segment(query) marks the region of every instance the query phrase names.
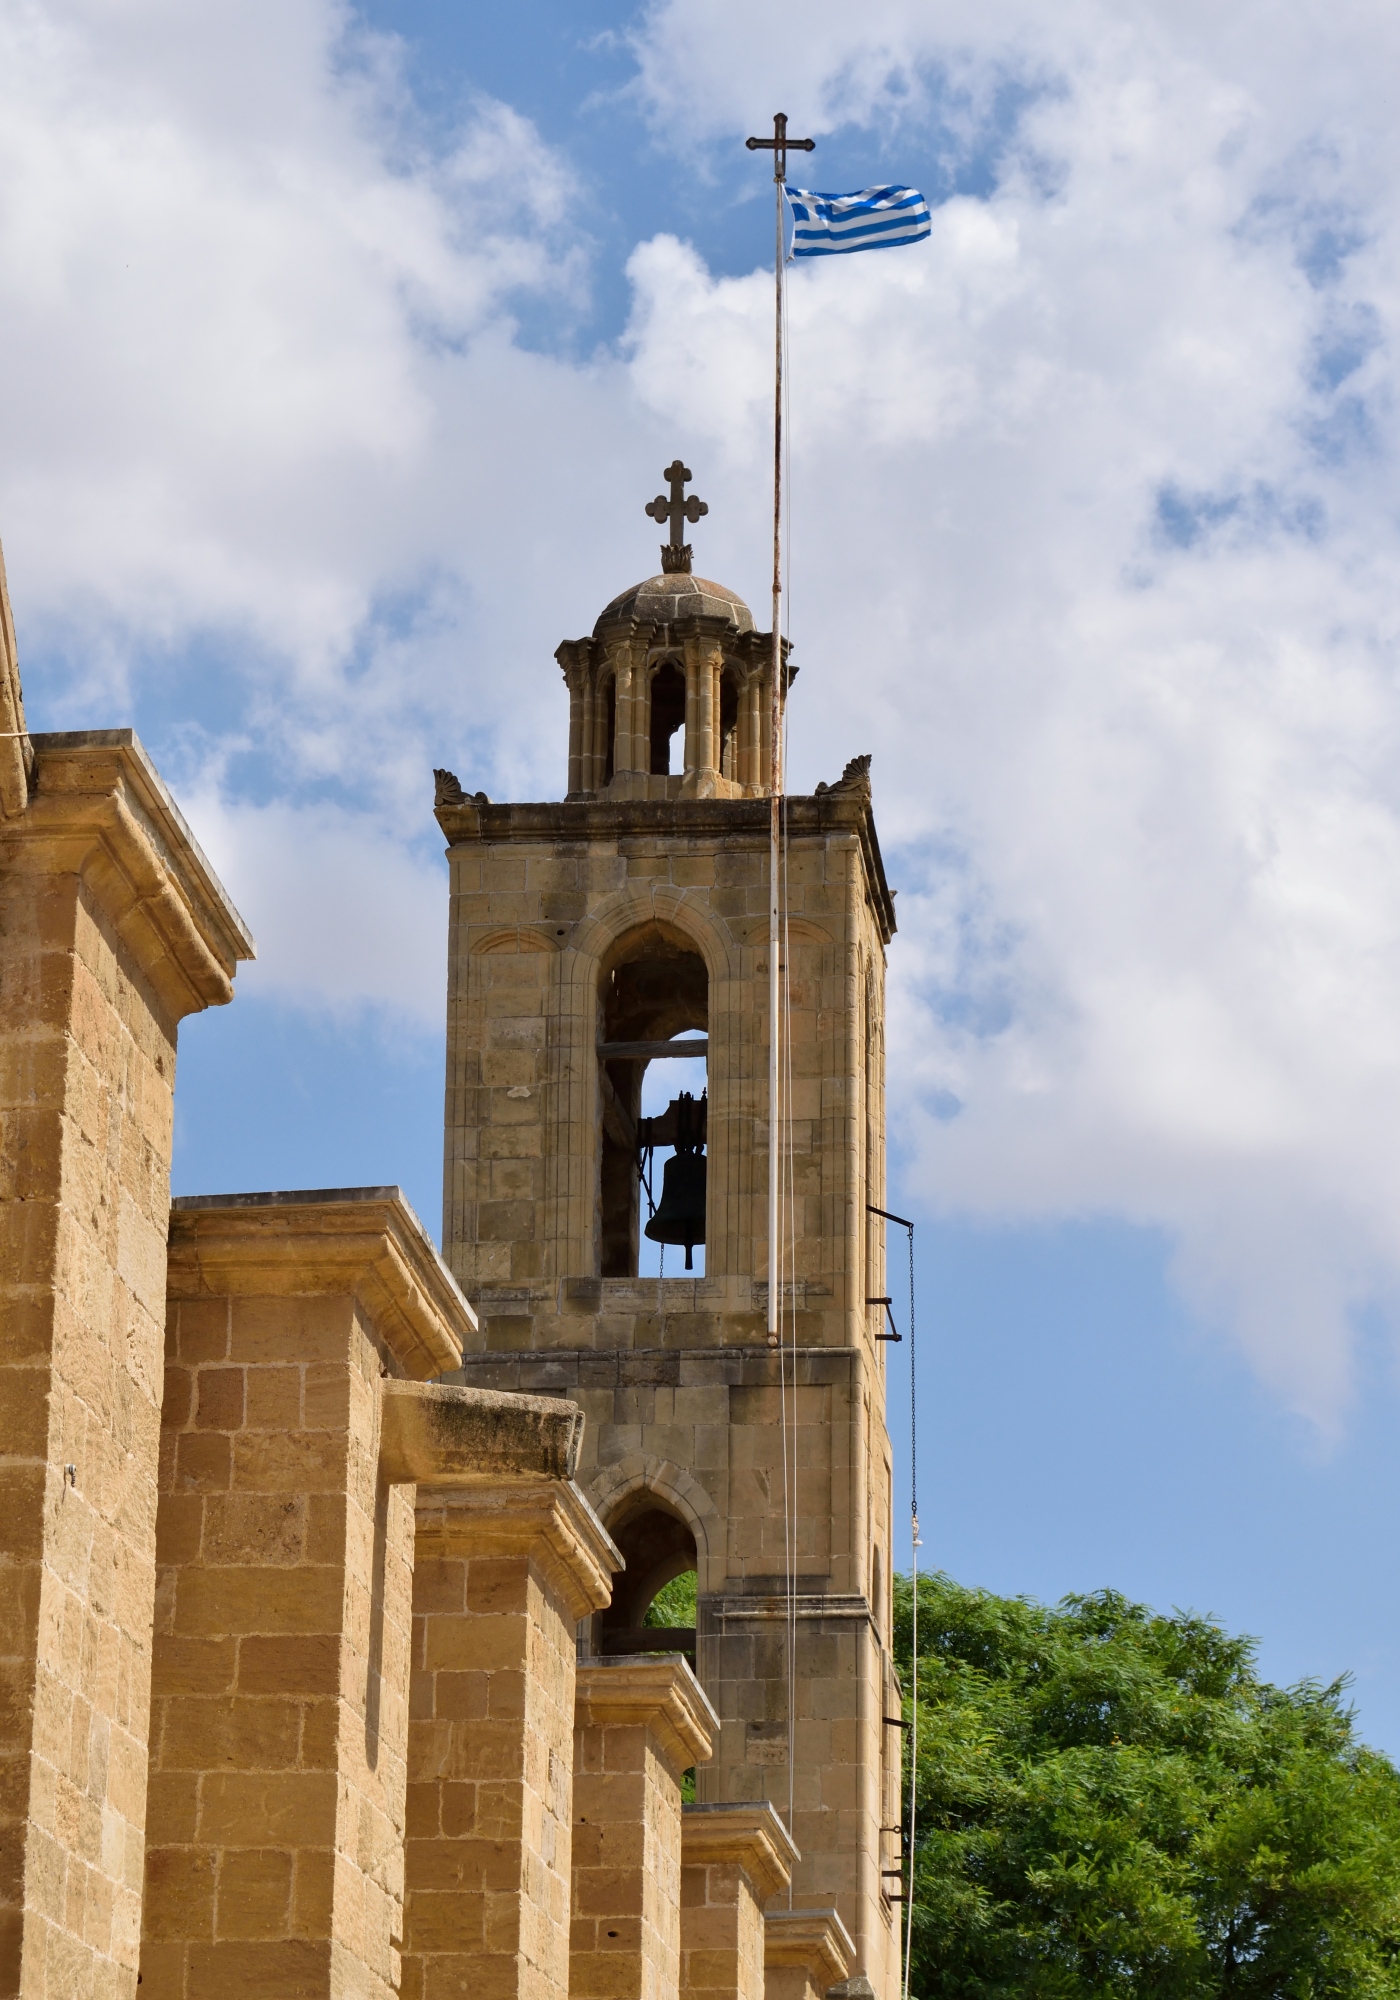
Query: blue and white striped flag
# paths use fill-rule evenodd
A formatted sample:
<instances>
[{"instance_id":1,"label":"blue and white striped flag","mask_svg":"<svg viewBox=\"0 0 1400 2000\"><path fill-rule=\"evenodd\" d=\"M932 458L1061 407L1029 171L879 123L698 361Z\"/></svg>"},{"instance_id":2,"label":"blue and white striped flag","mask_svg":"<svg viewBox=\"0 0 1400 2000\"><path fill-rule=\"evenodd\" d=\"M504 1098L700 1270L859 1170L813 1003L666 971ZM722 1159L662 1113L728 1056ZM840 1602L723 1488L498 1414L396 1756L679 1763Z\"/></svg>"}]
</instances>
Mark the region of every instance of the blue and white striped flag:
<instances>
[{"instance_id":1,"label":"blue and white striped flag","mask_svg":"<svg viewBox=\"0 0 1400 2000\"><path fill-rule=\"evenodd\" d=\"M847 253L918 241L930 235L931 221L927 201L917 189L898 186L880 186L845 195L784 188L793 215L792 257L805 257Z\"/></svg>"}]
</instances>

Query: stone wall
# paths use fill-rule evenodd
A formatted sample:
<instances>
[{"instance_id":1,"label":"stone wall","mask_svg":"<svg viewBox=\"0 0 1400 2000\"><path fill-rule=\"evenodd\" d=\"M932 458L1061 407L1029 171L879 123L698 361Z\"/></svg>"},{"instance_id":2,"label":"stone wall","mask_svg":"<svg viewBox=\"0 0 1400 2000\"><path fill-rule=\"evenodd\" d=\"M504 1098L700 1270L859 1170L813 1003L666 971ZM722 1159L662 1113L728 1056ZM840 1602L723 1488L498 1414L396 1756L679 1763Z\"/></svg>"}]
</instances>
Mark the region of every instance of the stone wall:
<instances>
[{"instance_id":1,"label":"stone wall","mask_svg":"<svg viewBox=\"0 0 1400 2000\"><path fill-rule=\"evenodd\" d=\"M383 1381L436 1374L456 1360L471 1317L397 1190L364 1189L334 1197L294 1196L177 1202L172 1227L158 1539L160 1567L152 1712L150 1817L141 1980L151 2000L197 2000L208 1991L317 1992L384 2000L399 1988L415 1492L380 1454Z\"/></svg>"},{"instance_id":2,"label":"stone wall","mask_svg":"<svg viewBox=\"0 0 1400 2000\"><path fill-rule=\"evenodd\" d=\"M4 1729L0 1752L0 1991L59 1999L135 1992L144 1833L167 1223L177 1022L187 1013L229 1000L236 961L252 956L252 944L134 736L122 731L32 738L33 766L0 822L0 1543L0 1612Z\"/></svg>"}]
</instances>

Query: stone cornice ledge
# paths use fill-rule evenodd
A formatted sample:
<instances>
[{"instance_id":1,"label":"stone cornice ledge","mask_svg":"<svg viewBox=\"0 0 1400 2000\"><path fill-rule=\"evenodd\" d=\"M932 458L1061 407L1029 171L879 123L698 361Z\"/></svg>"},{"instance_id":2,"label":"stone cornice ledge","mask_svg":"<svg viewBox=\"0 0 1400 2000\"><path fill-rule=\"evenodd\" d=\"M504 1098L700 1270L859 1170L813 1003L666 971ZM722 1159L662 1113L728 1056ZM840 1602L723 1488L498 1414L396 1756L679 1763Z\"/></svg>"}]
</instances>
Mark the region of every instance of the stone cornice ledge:
<instances>
[{"instance_id":1,"label":"stone cornice ledge","mask_svg":"<svg viewBox=\"0 0 1400 2000\"><path fill-rule=\"evenodd\" d=\"M605 1661L580 1661L576 1674L575 1725L646 1726L677 1772L710 1760L721 1722L683 1655L627 1655Z\"/></svg>"},{"instance_id":2,"label":"stone cornice ledge","mask_svg":"<svg viewBox=\"0 0 1400 2000\"><path fill-rule=\"evenodd\" d=\"M476 1317L398 1187L177 1197L171 1204L167 1290L170 1297L236 1296L352 1295L362 1306L407 1374L422 1380L457 1368Z\"/></svg>"},{"instance_id":3,"label":"stone cornice ledge","mask_svg":"<svg viewBox=\"0 0 1400 2000\"><path fill-rule=\"evenodd\" d=\"M765 1966L799 1967L807 1970L818 1992L846 1978L856 1958L856 1947L836 1908L784 1910L765 1914Z\"/></svg>"},{"instance_id":4,"label":"stone cornice ledge","mask_svg":"<svg viewBox=\"0 0 1400 2000\"><path fill-rule=\"evenodd\" d=\"M25 810L0 826L0 850L8 865L79 875L87 883L153 989L174 1019L231 1000L236 963L255 957L254 941L133 731L113 730L31 736L34 758Z\"/></svg>"},{"instance_id":5,"label":"stone cornice ledge","mask_svg":"<svg viewBox=\"0 0 1400 2000\"><path fill-rule=\"evenodd\" d=\"M771 805L766 797L669 800L629 800L599 797L540 803L482 803L471 800L437 806L434 814L449 843L576 840L609 840L631 836L737 839L758 847L768 836ZM847 833L856 838L862 855L870 897L887 944L896 931L894 904L885 876L868 785L830 788L820 794L787 796L784 819L791 835Z\"/></svg>"},{"instance_id":6,"label":"stone cornice ledge","mask_svg":"<svg viewBox=\"0 0 1400 2000\"><path fill-rule=\"evenodd\" d=\"M759 1901L765 1901L787 1887L800 1854L770 1802L687 1804L682 1809L682 1865L734 1864L746 1871Z\"/></svg>"},{"instance_id":7,"label":"stone cornice ledge","mask_svg":"<svg viewBox=\"0 0 1400 2000\"><path fill-rule=\"evenodd\" d=\"M577 1405L557 1397L505 1392L434 1383L385 1381L382 1385L381 1457L395 1466L389 1477L414 1483L460 1487L513 1478L571 1481L576 1471L585 1418Z\"/></svg>"},{"instance_id":8,"label":"stone cornice ledge","mask_svg":"<svg viewBox=\"0 0 1400 2000\"><path fill-rule=\"evenodd\" d=\"M624 1559L581 1492L571 1481L539 1477L464 1487L418 1486L416 1514L416 1545L419 1559L449 1560L478 1557L527 1557L561 1598L575 1622L611 1602L613 1574L624 1567ZM531 1405L556 1399L502 1397L497 1403Z\"/></svg>"}]
</instances>

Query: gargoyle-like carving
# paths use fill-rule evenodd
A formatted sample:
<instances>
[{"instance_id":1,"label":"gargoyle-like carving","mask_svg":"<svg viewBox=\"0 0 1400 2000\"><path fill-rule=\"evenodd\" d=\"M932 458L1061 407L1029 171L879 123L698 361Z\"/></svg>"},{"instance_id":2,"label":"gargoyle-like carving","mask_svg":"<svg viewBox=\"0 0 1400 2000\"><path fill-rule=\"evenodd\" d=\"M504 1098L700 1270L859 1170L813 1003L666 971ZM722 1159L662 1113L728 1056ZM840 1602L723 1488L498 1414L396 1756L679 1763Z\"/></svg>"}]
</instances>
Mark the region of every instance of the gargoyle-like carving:
<instances>
[{"instance_id":1,"label":"gargoyle-like carving","mask_svg":"<svg viewBox=\"0 0 1400 2000\"><path fill-rule=\"evenodd\" d=\"M449 770L434 769L435 786L434 797L434 807L461 805L468 803L483 805L491 803L488 796L483 790L470 794L466 793L456 775Z\"/></svg>"}]
</instances>

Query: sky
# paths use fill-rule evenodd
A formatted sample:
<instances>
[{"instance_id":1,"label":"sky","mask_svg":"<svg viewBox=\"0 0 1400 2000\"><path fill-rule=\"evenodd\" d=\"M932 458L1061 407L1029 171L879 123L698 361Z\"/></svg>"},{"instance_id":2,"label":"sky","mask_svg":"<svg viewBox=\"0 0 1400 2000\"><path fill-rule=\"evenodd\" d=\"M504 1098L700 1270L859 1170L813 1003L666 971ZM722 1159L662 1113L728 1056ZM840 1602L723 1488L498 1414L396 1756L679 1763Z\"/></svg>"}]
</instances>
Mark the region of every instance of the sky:
<instances>
[{"instance_id":1,"label":"sky","mask_svg":"<svg viewBox=\"0 0 1400 2000\"><path fill-rule=\"evenodd\" d=\"M811 0L801 16L750 0L519 0L512 8L320 0L0 0L0 519L32 728L136 726L259 941L234 1003L181 1029L175 1190L400 1182L431 1229L439 1224L446 894L432 768L503 799L562 794L568 716L554 648L657 562L644 504L679 451L711 511L693 533L700 570L765 603L772 183L741 142L782 108L818 148L801 170L820 189L916 183L935 208L925 245L799 267L791 276L791 783L804 790L867 751L900 930L890 952L891 1205L916 1221L919 1556L969 1582L1046 1597L1108 1585L1256 1633L1273 1678L1352 1676L1363 1734L1400 1756L1400 1611L1392 1527L1400 1497L1400 750L1396 361L1400 146L1391 106L1400 16L1377 0L1202 1ZM910 1497L909 1341L889 1350L902 1508Z\"/></svg>"}]
</instances>

